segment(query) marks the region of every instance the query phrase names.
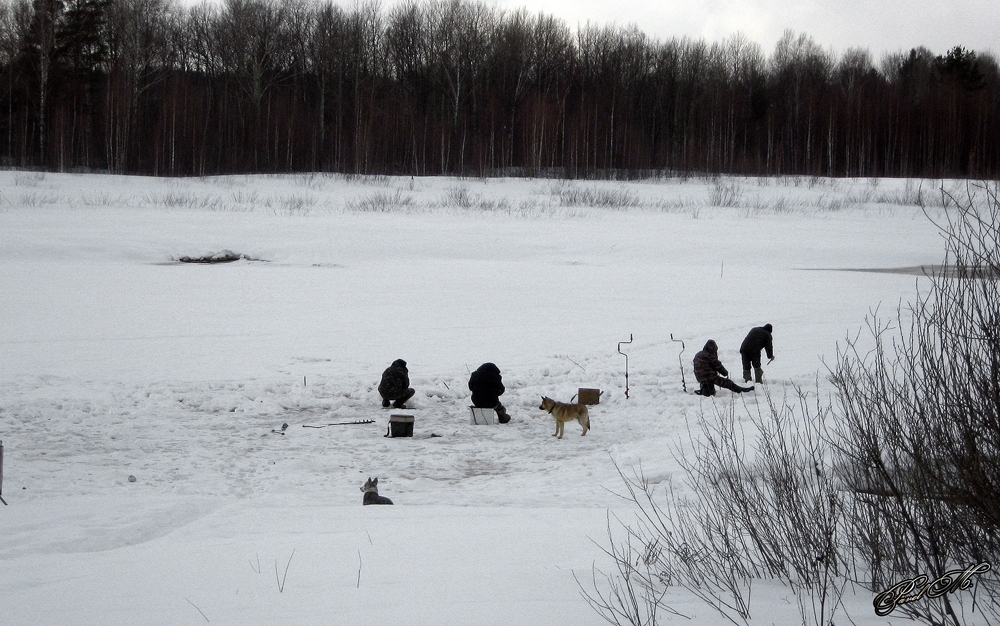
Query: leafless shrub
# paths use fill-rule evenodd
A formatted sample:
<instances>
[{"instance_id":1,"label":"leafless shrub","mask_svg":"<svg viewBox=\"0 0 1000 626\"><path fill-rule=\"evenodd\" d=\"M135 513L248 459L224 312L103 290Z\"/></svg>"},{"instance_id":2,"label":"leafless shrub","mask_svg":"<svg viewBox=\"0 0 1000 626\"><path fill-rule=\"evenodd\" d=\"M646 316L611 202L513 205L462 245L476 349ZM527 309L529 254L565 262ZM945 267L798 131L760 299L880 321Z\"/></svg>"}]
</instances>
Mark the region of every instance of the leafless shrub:
<instances>
[{"instance_id":1,"label":"leafless shrub","mask_svg":"<svg viewBox=\"0 0 1000 626\"><path fill-rule=\"evenodd\" d=\"M240 190L231 194L231 198L234 203L238 205L249 205L252 207L260 202L259 196L257 191L246 191Z\"/></svg>"},{"instance_id":2,"label":"leafless shrub","mask_svg":"<svg viewBox=\"0 0 1000 626\"><path fill-rule=\"evenodd\" d=\"M226 189L230 189L247 186L250 179L245 176L201 176L196 179L202 183Z\"/></svg>"},{"instance_id":3,"label":"leafless shrub","mask_svg":"<svg viewBox=\"0 0 1000 626\"><path fill-rule=\"evenodd\" d=\"M210 201L208 196L186 191L172 190L164 193L154 193L145 195L145 203L156 206L161 206L173 208L209 208Z\"/></svg>"},{"instance_id":4,"label":"leafless shrub","mask_svg":"<svg viewBox=\"0 0 1000 626\"><path fill-rule=\"evenodd\" d=\"M835 180L829 177L814 175L809 176L807 185L810 190L818 186L824 186L835 187L836 185Z\"/></svg>"},{"instance_id":5,"label":"leafless shrub","mask_svg":"<svg viewBox=\"0 0 1000 626\"><path fill-rule=\"evenodd\" d=\"M274 212L278 214L295 215L302 215L307 214L312 207L317 203L317 199L311 195L296 194L279 198L274 201L268 201L267 206Z\"/></svg>"},{"instance_id":6,"label":"leafless shrub","mask_svg":"<svg viewBox=\"0 0 1000 626\"><path fill-rule=\"evenodd\" d=\"M776 199L775 199L770 208L774 213L781 214L791 213L793 211L793 207L786 196L782 196Z\"/></svg>"},{"instance_id":7,"label":"leafless shrub","mask_svg":"<svg viewBox=\"0 0 1000 626\"><path fill-rule=\"evenodd\" d=\"M821 194L815 202L815 206L822 211L838 212L856 207L850 199L840 195L830 194L832 195Z\"/></svg>"},{"instance_id":8,"label":"leafless shrub","mask_svg":"<svg viewBox=\"0 0 1000 626\"><path fill-rule=\"evenodd\" d=\"M796 210L794 206L787 197L782 196L769 200L757 195L749 206L744 206L741 212L742 217L753 217L765 214L791 214Z\"/></svg>"},{"instance_id":9,"label":"leafless shrub","mask_svg":"<svg viewBox=\"0 0 1000 626\"><path fill-rule=\"evenodd\" d=\"M361 199L350 201L346 203L346 209L361 212L378 212L387 213L403 211L412 206L413 202L412 197L403 195L401 191L397 190L393 193L383 192L379 192Z\"/></svg>"},{"instance_id":10,"label":"leafless shrub","mask_svg":"<svg viewBox=\"0 0 1000 626\"><path fill-rule=\"evenodd\" d=\"M565 185L557 189L560 206L579 206L599 208L611 208L618 209L641 206L640 200L625 188L610 189L591 187L578 187L574 185Z\"/></svg>"},{"instance_id":11,"label":"leafless shrub","mask_svg":"<svg viewBox=\"0 0 1000 626\"><path fill-rule=\"evenodd\" d=\"M486 198L479 194L471 194L467 186L461 185L448 188L444 196L437 206L448 208L456 208L464 210L477 210L491 212L502 212L511 213L509 201L505 198L494 199Z\"/></svg>"},{"instance_id":12,"label":"leafless shrub","mask_svg":"<svg viewBox=\"0 0 1000 626\"><path fill-rule=\"evenodd\" d=\"M380 187L388 187L391 182L391 178L385 175L371 174L357 174L350 173L342 175L345 181L361 185Z\"/></svg>"},{"instance_id":13,"label":"leafless shrub","mask_svg":"<svg viewBox=\"0 0 1000 626\"><path fill-rule=\"evenodd\" d=\"M923 186L923 180L916 184L913 179L908 179L905 183L903 190L888 190L877 193L873 192L872 199L875 203L884 204L891 204L903 206L909 206L922 207L926 205L927 201L930 197L925 190Z\"/></svg>"},{"instance_id":14,"label":"leafless shrub","mask_svg":"<svg viewBox=\"0 0 1000 626\"><path fill-rule=\"evenodd\" d=\"M467 209L473 206L473 200L470 196L469 191L467 186L463 186L452 187L447 189L443 205Z\"/></svg>"},{"instance_id":15,"label":"leafless shrub","mask_svg":"<svg viewBox=\"0 0 1000 626\"><path fill-rule=\"evenodd\" d=\"M996 183L970 186L964 200L952 197L938 224L947 241L946 261L940 273L930 278L929 288L919 289L914 303L899 307L894 321L870 314L866 330L840 347L831 379L837 387L841 419L834 438L844 462L843 481L856 493L851 506L848 531L854 548L853 577L876 592L903 580L927 575L931 581L947 572L981 563L996 563L1000 555L1000 284L1000 251L1000 205ZM923 596L895 607L902 614L932 624L963 624L965 597L962 592ZM979 609L988 621L999 617L995 577L979 577L973 609Z\"/></svg>"},{"instance_id":16,"label":"leafless shrub","mask_svg":"<svg viewBox=\"0 0 1000 626\"><path fill-rule=\"evenodd\" d=\"M296 177L297 182L301 185L314 190L324 190L332 179L331 175L324 173L309 172Z\"/></svg>"},{"instance_id":17,"label":"leafless shrub","mask_svg":"<svg viewBox=\"0 0 1000 626\"><path fill-rule=\"evenodd\" d=\"M687 477L688 497L669 489L663 501L639 471L630 476L619 470L626 488L623 497L637 506L638 522L627 528L629 541L605 550L618 564L620 575L628 569L621 559L634 557L634 546L640 546L651 570L658 572L656 582L639 572L643 584L636 587L641 597L630 606L646 606L662 598L663 586L679 586L712 607L733 624L749 624L753 580L774 579L790 587L797 598L803 625L829 626L840 609L845 583L841 526L842 505L824 436L830 407L798 390L795 399L785 398L780 406L767 396L766 408L749 413L750 432L745 431L732 405L710 417L702 416L698 433L691 433L689 450L678 450L678 459ZM756 436L748 446L748 436Z\"/></svg>"},{"instance_id":18,"label":"leafless shrub","mask_svg":"<svg viewBox=\"0 0 1000 626\"><path fill-rule=\"evenodd\" d=\"M130 205L130 199L126 196L120 195L116 197L112 197L108 192L101 192L94 195L83 195L80 200L83 206L93 206L112 207L110 206L125 207Z\"/></svg>"},{"instance_id":19,"label":"leafless shrub","mask_svg":"<svg viewBox=\"0 0 1000 626\"><path fill-rule=\"evenodd\" d=\"M477 209L484 211L505 213L512 215L516 214L511 208L509 202L506 198L501 198L498 200L491 200L481 199L476 206Z\"/></svg>"},{"instance_id":20,"label":"leafless shrub","mask_svg":"<svg viewBox=\"0 0 1000 626\"><path fill-rule=\"evenodd\" d=\"M574 572L574 577L585 599L591 607L609 623L619 626L656 626L660 612L682 617L688 617L665 604L665 597L671 584L668 573L657 569L661 555L659 545L647 545L643 539L628 531L623 540L616 540L611 519L608 519L608 547L601 546L602 551L610 557L616 571L612 573L605 573L593 566L588 590Z\"/></svg>"},{"instance_id":21,"label":"leafless shrub","mask_svg":"<svg viewBox=\"0 0 1000 626\"><path fill-rule=\"evenodd\" d=\"M32 187L37 187L44 181L46 176L44 172L22 172L14 175L13 182L15 186Z\"/></svg>"},{"instance_id":22,"label":"leafless shrub","mask_svg":"<svg viewBox=\"0 0 1000 626\"><path fill-rule=\"evenodd\" d=\"M797 389L795 398L785 397L779 405L767 394L766 409L749 412L750 423L757 437L751 450L746 447L743 428L739 427L732 407L726 412L717 412L715 422L703 421L701 438L694 446L692 453L682 457L682 464L698 486L699 497L729 526L727 536L741 538L739 551L750 575L780 580L790 586L796 595L804 624L828 625L840 607L843 588L840 528L841 505L836 481L829 468L829 447L823 439L831 408L820 403L817 394L812 404L807 394Z\"/></svg>"},{"instance_id":23,"label":"leafless shrub","mask_svg":"<svg viewBox=\"0 0 1000 626\"><path fill-rule=\"evenodd\" d=\"M668 213L676 213L687 212L690 205L690 201L684 198L659 198L654 201L646 205L654 209Z\"/></svg>"},{"instance_id":24,"label":"leafless shrub","mask_svg":"<svg viewBox=\"0 0 1000 626\"><path fill-rule=\"evenodd\" d=\"M160 196L157 203L170 207L196 207L204 200L194 193L176 191L172 191Z\"/></svg>"},{"instance_id":25,"label":"leafless shrub","mask_svg":"<svg viewBox=\"0 0 1000 626\"><path fill-rule=\"evenodd\" d=\"M654 603L662 604L665 588L675 586L685 590L711 607L733 624L749 624L753 577L756 573L752 565L744 556L742 538L731 536L728 526L706 500L699 497L684 499L668 488L663 501L639 470L629 475L618 468L625 487L623 497L637 505L638 517L634 525L624 527L628 538L626 551L612 544L605 552L611 556L620 572L633 572L630 559L634 545L644 556L643 568L657 573L655 579L640 575L645 569L633 571L643 580L643 585L619 586L632 594L627 603L634 607L650 607ZM645 608L645 615L651 615L651 608Z\"/></svg>"},{"instance_id":26,"label":"leafless shrub","mask_svg":"<svg viewBox=\"0 0 1000 626\"><path fill-rule=\"evenodd\" d=\"M21 193L14 198L11 204L17 206L35 208L57 204L65 201L55 194L49 193L39 193L33 192L31 193Z\"/></svg>"},{"instance_id":27,"label":"leafless shrub","mask_svg":"<svg viewBox=\"0 0 1000 626\"><path fill-rule=\"evenodd\" d=\"M742 189L738 182L734 181L727 184L720 177L714 180L714 186L710 195L709 204L713 206L733 208L740 205L742 196Z\"/></svg>"}]
</instances>

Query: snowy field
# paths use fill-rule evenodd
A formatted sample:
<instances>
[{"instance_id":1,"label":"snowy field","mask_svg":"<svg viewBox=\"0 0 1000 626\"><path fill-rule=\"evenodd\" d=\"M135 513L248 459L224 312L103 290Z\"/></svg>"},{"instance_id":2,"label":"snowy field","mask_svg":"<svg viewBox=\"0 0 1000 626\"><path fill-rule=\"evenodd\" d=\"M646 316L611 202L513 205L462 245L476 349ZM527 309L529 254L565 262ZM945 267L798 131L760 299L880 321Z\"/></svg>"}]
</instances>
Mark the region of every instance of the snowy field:
<instances>
[{"instance_id":1,"label":"snowy field","mask_svg":"<svg viewBox=\"0 0 1000 626\"><path fill-rule=\"evenodd\" d=\"M751 326L773 323L776 360L765 368L766 391L779 398L794 384L829 394L824 363L877 306L887 315L923 281L912 274L841 270L909 268L943 261L943 240L917 204L939 212L941 181L699 178L628 182L316 176L271 176L168 179L0 171L0 435L5 451L0 530L0 623L8 625L201 624L535 624L576 626L605 623L583 600L576 582L612 565L602 552L610 515L631 516L614 464L641 469L658 486L682 480L673 452L702 412L734 402L751 408L765 393L695 397L691 359L709 338L718 341L722 361L739 376L739 344ZM399 357L409 364L415 422L413 439L385 438L388 417L375 390L382 370ZM470 426L468 373L487 360L503 370L510 425ZM557 441L552 418L537 408L542 394L567 402L583 386L604 390L586 438L574 422ZM754 624L798 624L795 599L787 588L761 584L753 589ZM670 624L724 624L714 611L679 592L667 602L685 615ZM854 624L878 624L868 592L860 591L845 604ZM361 484L375 475L393 507L362 507ZM227 250L246 257L232 264L199 265L176 260ZM372 418L374 423L305 428Z\"/></svg>"}]
</instances>

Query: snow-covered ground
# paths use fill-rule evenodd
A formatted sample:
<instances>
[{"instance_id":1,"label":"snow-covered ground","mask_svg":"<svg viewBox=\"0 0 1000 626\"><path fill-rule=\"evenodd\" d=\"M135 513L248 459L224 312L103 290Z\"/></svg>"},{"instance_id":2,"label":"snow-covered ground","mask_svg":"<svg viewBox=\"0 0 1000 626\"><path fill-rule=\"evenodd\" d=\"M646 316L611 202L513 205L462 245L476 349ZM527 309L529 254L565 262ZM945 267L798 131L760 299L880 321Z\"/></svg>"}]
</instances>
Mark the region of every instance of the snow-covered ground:
<instances>
[{"instance_id":1,"label":"snow-covered ground","mask_svg":"<svg viewBox=\"0 0 1000 626\"><path fill-rule=\"evenodd\" d=\"M738 376L740 342L751 326L773 323L777 359L764 370L772 395L798 384L829 394L824 363L875 307L890 314L921 280L909 274L838 271L941 263L943 240L917 204L922 199L934 214L942 181L696 178L633 182L360 177L309 175L163 179L0 171L0 439L5 447L0 533L0 624L75 624L601 624L574 581L611 566L603 552L609 513L629 518L614 465L638 467L656 484L680 479L673 451L703 407L758 401L761 393L707 400L682 391L695 389L690 360L709 338L719 342L722 361ZM413 439L385 438L388 417L375 390L383 368L399 357L409 364L415 421ZM493 427L469 425L468 373L488 360L502 369L511 424ZM583 386L604 390L586 438L574 422L557 441L552 418L538 409L541 394L568 401ZM789 589L761 584L753 590L753 623L796 623L799 617ZM676 623L723 623L710 608L678 593L670 603L686 615ZM880 624L864 591L846 603L855 624ZM374 476L393 507L362 507L360 486ZM227 250L248 257L230 264L194 265L175 261ZM375 423L305 428L370 419Z\"/></svg>"}]
</instances>

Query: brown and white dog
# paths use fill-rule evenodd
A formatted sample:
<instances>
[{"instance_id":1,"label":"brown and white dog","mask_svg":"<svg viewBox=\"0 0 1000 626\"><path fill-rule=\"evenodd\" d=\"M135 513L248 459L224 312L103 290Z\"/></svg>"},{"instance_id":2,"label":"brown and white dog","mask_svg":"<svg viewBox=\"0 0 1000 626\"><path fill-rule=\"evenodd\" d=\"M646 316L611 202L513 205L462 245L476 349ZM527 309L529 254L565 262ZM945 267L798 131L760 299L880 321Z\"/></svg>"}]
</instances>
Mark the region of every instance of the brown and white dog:
<instances>
[{"instance_id":1,"label":"brown and white dog","mask_svg":"<svg viewBox=\"0 0 1000 626\"><path fill-rule=\"evenodd\" d=\"M556 431L553 435L561 439L564 433L564 426L566 422L575 420L578 421L583 428L582 436L585 436L590 428L589 413L586 405L576 403L572 404L559 402L543 396L541 404L539 408L549 413L556 421Z\"/></svg>"}]
</instances>

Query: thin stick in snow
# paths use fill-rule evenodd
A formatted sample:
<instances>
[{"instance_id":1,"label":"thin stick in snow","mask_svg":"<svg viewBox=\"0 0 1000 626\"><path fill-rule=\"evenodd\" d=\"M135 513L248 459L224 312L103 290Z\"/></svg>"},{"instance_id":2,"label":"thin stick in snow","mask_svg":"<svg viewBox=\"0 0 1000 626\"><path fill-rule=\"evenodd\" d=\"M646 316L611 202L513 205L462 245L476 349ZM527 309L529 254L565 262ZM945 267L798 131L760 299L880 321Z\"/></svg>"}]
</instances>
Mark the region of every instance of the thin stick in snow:
<instances>
[{"instance_id":1,"label":"thin stick in snow","mask_svg":"<svg viewBox=\"0 0 1000 626\"><path fill-rule=\"evenodd\" d=\"M290 565L291 560L294 555L295 550L294 547L290 556L283 575L279 581L278 576L277 559L275 562L275 568L276 580L278 584L279 593L282 593L285 585L285 580L287 576L287 572Z\"/></svg>"},{"instance_id":2,"label":"thin stick in snow","mask_svg":"<svg viewBox=\"0 0 1000 626\"><path fill-rule=\"evenodd\" d=\"M2 441L0 441L0 501L5 505L7 505L6 501L2 497L3 470L3 449Z\"/></svg>"},{"instance_id":3,"label":"thin stick in snow","mask_svg":"<svg viewBox=\"0 0 1000 626\"><path fill-rule=\"evenodd\" d=\"M360 588L360 581L361 575L362 561L361 554L360 550L358 551L359 555L359 566L357 584L357 588Z\"/></svg>"},{"instance_id":4,"label":"thin stick in snow","mask_svg":"<svg viewBox=\"0 0 1000 626\"><path fill-rule=\"evenodd\" d=\"M210 621L201 609L198 607L192 602L187 598L185 596L185 600L190 604L205 618L206 622Z\"/></svg>"}]
</instances>

